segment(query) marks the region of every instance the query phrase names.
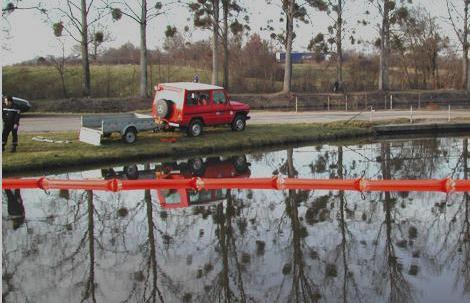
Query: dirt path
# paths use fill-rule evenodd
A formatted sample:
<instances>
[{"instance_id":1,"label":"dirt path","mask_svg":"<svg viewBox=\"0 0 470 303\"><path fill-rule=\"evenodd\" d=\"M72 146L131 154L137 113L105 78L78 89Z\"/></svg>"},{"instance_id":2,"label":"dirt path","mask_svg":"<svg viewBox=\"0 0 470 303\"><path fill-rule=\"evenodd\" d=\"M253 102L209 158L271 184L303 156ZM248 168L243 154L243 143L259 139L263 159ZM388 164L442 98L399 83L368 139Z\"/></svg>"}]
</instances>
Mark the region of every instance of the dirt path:
<instances>
[{"instance_id":1,"label":"dirt path","mask_svg":"<svg viewBox=\"0 0 470 303\"><path fill-rule=\"evenodd\" d=\"M370 112L333 111L309 112L299 112L259 111L255 111L250 114L251 118L248 124L291 123L321 123L353 119L356 120L370 120L371 116ZM80 115L30 115L22 118L21 122L20 131L27 132L45 132L68 131L78 131L80 128ZM425 119L433 121L446 121L448 118L448 111L416 111L412 113L414 119ZM372 119L373 121L403 118L410 118L410 111L377 111L372 113ZM451 112L451 119L461 119L463 118L470 119L470 110L460 110Z\"/></svg>"}]
</instances>

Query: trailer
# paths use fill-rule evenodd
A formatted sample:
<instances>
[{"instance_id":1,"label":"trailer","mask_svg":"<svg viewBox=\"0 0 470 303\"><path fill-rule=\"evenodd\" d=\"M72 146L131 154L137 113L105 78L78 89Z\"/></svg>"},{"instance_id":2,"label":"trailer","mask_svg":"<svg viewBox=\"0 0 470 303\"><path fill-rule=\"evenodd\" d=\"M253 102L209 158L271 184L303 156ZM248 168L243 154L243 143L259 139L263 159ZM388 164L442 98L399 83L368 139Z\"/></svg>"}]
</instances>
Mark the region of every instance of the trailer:
<instances>
[{"instance_id":1,"label":"trailer","mask_svg":"<svg viewBox=\"0 0 470 303\"><path fill-rule=\"evenodd\" d=\"M151 116L137 113L129 113L127 114L103 115L90 115L81 117L81 125L79 139L82 142L88 143L93 145L100 146L103 138L110 137L112 133L119 133L123 141L130 144L134 143L137 139L137 133L143 131L159 131L159 126Z\"/></svg>"}]
</instances>

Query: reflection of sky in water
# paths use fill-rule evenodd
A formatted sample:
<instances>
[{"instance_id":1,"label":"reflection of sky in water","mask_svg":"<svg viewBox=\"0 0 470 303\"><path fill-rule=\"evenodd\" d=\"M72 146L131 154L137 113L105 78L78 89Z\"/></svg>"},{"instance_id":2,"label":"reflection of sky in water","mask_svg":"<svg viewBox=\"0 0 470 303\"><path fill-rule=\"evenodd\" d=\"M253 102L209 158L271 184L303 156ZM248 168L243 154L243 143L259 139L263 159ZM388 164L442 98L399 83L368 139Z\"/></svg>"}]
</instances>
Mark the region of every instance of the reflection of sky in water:
<instances>
[{"instance_id":1,"label":"reflection of sky in water","mask_svg":"<svg viewBox=\"0 0 470 303\"><path fill-rule=\"evenodd\" d=\"M231 300L260 302L315 301L337 302L346 298L350 302L416 301L421 302L463 302L470 297L464 294L464 287L470 292L470 202L465 203L465 194L417 193L370 193L314 191L297 192L293 191L234 190L220 203L176 209L162 209L156 191L150 191L150 200L146 199L144 191L110 193L93 192L94 267L90 266L90 229L87 194L83 191L70 191L70 199L60 198L59 191L22 190L22 195L26 209L26 223L14 231L3 207L3 291L8 301L58 302L93 301L93 294L99 302L143 301L147 298L161 296L167 302L196 301L205 302L226 301L229 292ZM342 146L344 177L382 178L383 169L390 170L391 178L463 178L463 138L447 138ZM294 148L292 155L293 168L299 177L322 178L338 178L339 147L333 145ZM287 176L289 170L288 151L280 151L247 155L252 177L264 177L279 173ZM79 173L62 174L53 177L67 178L101 177L101 169ZM149 222L153 223L153 241L149 236ZM155 270L157 274L157 290L152 282ZM155 252L156 268L152 264L152 248ZM90 282L94 280L94 292Z\"/></svg>"}]
</instances>

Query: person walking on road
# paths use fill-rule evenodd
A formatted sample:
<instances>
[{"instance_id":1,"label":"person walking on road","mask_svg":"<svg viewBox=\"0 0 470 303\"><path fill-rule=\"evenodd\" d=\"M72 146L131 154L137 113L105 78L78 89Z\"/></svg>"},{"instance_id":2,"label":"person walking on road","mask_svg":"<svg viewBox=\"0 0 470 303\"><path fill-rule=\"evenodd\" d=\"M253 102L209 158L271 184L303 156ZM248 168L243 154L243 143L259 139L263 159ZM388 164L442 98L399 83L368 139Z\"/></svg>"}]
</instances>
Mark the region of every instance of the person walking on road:
<instances>
[{"instance_id":1,"label":"person walking on road","mask_svg":"<svg viewBox=\"0 0 470 303\"><path fill-rule=\"evenodd\" d=\"M3 130L2 137L2 151L4 151L6 146L9 134L12 133L12 145L11 152L15 152L18 144L18 130L20 118L20 111L17 107L13 102L13 98L10 96L6 96L2 105Z\"/></svg>"}]
</instances>

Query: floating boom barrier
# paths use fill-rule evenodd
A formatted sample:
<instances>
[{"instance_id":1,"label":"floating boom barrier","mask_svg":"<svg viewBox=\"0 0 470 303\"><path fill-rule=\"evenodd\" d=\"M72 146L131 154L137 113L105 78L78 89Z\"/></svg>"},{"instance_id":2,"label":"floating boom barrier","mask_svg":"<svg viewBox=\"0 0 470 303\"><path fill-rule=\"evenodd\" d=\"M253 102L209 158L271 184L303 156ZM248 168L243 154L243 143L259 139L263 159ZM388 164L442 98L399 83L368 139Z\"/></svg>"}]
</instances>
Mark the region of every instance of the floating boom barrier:
<instances>
[{"instance_id":1,"label":"floating boom barrier","mask_svg":"<svg viewBox=\"0 0 470 303\"><path fill-rule=\"evenodd\" d=\"M454 192L470 192L470 180L453 180L449 178L441 179L407 180L370 180L362 178L352 179L323 179L289 178L274 176L270 178L202 178L196 177L185 179L148 179L144 180L92 179L71 180L67 179L29 178L24 179L16 178L2 179L2 189L40 189L44 190L57 189L84 190L110 191L115 192L119 191L151 189L185 189L200 190L223 189L255 189L278 190L336 190L366 192L439 192L449 193Z\"/></svg>"}]
</instances>

